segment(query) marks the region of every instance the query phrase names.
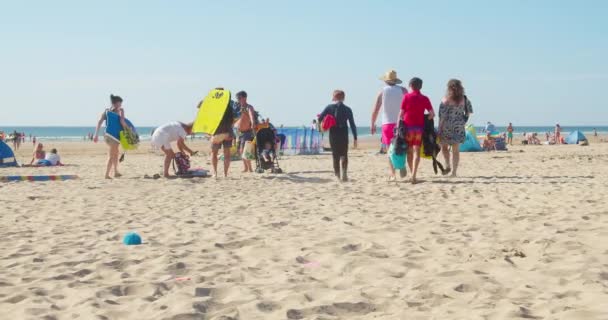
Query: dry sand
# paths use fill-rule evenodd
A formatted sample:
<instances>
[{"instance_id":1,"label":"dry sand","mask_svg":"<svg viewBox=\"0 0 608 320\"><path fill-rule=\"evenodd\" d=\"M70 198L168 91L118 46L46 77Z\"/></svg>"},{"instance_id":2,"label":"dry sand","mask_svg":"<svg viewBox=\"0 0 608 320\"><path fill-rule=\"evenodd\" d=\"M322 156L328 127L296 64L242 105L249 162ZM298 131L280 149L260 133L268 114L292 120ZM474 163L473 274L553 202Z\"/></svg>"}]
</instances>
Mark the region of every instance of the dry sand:
<instances>
[{"instance_id":1,"label":"dry sand","mask_svg":"<svg viewBox=\"0 0 608 320\"><path fill-rule=\"evenodd\" d=\"M371 149L351 152L351 182L342 184L332 180L330 155L286 157L280 162L286 174L240 174L241 163L236 163L230 179L148 180L142 176L159 172L163 157L149 152L146 145L138 154L128 154L122 169L125 177L112 181L103 180L106 146L78 143L47 143L47 149L57 146L69 167L0 169L0 174L78 174L82 179L57 183L0 183L0 319L440 319L608 319L608 144L593 144L589 147L569 146L514 147L510 152L463 154L460 178L450 180L433 174L429 160L422 162L421 185L386 182L386 157L372 154ZM122 237L129 231L139 231L145 243L140 246L123 246ZM207 156L194 157L194 165L207 167ZM30 149L20 152L19 160L25 160Z\"/></svg>"}]
</instances>

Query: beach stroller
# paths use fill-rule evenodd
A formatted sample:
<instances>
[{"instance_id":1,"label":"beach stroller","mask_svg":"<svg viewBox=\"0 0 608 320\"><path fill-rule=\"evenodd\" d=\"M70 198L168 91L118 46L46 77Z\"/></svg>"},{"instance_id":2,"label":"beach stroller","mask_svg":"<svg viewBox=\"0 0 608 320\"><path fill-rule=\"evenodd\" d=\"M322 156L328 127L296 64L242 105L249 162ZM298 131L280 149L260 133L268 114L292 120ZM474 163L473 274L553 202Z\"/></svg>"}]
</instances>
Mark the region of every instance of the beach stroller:
<instances>
[{"instance_id":1,"label":"beach stroller","mask_svg":"<svg viewBox=\"0 0 608 320\"><path fill-rule=\"evenodd\" d=\"M277 137L275 133L271 128L267 127L261 127L256 133L255 141L256 155L256 173L264 173L265 171L270 169L272 173L282 173L282 169L279 167L278 158L276 152L277 141ZM270 146L270 150L268 153L268 161L264 159L265 148L268 143Z\"/></svg>"}]
</instances>

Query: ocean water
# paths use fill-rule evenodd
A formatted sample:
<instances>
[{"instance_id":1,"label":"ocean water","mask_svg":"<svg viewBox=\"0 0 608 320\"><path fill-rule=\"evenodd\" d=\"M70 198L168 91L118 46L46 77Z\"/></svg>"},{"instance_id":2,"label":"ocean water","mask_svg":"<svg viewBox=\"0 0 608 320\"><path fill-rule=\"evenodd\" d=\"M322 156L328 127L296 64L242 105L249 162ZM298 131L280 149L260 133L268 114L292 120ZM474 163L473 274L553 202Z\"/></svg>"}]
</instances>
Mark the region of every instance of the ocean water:
<instances>
[{"instance_id":1,"label":"ocean water","mask_svg":"<svg viewBox=\"0 0 608 320\"><path fill-rule=\"evenodd\" d=\"M34 136L41 141L83 141L89 133L94 133L95 127L65 127L25 126L0 126L0 130L8 134L14 131L25 133L28 140L30 135ZM579 130L591 137L595 128L599 134L608 134L608 126L563 126L562 129L563 134L567 134L572 131ZM553 132L554 126L515 126L515 135L521 135L525 133L531 133L535 132L541 134L548 132ZM150 140L150 135L154 127L137 127L141 140ZM370 127L358 127L358 136L365 137L371 136ZM505 132L507 127L496 127L501 132ZM478 132L482 132L485 127L476 127ZM288 127L291 128L298 128L296 127Z\"/></svg>"},{"instance_id":2,"label":"ocean water","mask_svg":"<svg viewBox=\"0 0 608 320\"><path fill-rule=\"evenodd\" d=\"M41 141L83 141L88 134L93 134L95 131L95 127L49 127L41 126L43 127L33 126L0 126L0 131L4 131L5 133L9 134L15 131L25 133L27 139L29 142L29 135L34 136ZM145 140L150 139L150 135L154 127L140 127L136 129L140 135L140 139ZM103 137L103 126L100 130L100 137Z\"/></svg>"}]
</instances>

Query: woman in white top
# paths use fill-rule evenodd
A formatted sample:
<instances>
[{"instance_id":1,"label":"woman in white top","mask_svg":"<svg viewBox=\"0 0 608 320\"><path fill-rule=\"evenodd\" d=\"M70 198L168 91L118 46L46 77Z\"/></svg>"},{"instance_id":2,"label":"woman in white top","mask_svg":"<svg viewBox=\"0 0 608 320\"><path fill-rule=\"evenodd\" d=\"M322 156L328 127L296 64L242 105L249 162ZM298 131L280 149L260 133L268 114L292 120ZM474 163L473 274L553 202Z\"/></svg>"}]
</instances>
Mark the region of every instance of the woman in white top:
<instances>
[{"instance_id":1,"label":"woman in white top","mask_svg":"<svg viewBox=\"0 0 608 320\"><path fill-rule=\"evenodd\" d=\"M63 163L62 165L60 157L58 154L57 149L53 148L50 152L51 153L46 154L45 159L49 164L51 166L63 166Z\"/></svg>"},{"instance_id":2,"label":"woman in white top","mask_svg":"<svg viewBox=\"0 0 608 320\"><path fill-rule=\"evenodd\" d=\"M193 125L192 123L186 124L179 122L171 122L157 128L152 135L151 142L153 146L161 149L165 154L163 173L164 177L170 177L169 173L169 169L171 162L174 158L175 154L172 149L171 144L173 142L177 142L178 150L183 153L186 152L191 155L195 153L192 150L186 146L185 141L187 135L191 134Z\"/></svg>"}]
</instances>

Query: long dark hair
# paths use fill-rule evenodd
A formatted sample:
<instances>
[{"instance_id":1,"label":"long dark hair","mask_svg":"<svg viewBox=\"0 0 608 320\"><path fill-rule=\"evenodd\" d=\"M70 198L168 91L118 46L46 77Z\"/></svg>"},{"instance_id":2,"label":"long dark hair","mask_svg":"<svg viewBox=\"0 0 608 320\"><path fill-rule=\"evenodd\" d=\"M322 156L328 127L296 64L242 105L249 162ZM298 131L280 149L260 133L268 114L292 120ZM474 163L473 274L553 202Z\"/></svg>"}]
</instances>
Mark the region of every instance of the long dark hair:
<instances>
[{"instance_id":1,"label":"long dark hair","mask_svg":"<svg viewBox=\"0 0 608 320\"><path fill-rule=\"evenodd\" d=\"M460 80L456 79L452 79L448 81L447 86L446 98L450 101L455 103L459 103L463 101L465 94L465 90Z\"/></svg>"}]
</instances>

